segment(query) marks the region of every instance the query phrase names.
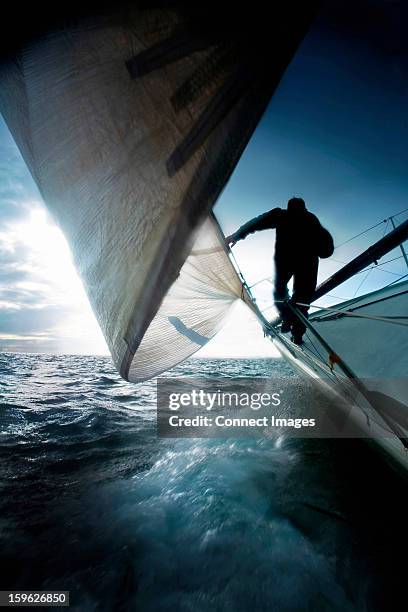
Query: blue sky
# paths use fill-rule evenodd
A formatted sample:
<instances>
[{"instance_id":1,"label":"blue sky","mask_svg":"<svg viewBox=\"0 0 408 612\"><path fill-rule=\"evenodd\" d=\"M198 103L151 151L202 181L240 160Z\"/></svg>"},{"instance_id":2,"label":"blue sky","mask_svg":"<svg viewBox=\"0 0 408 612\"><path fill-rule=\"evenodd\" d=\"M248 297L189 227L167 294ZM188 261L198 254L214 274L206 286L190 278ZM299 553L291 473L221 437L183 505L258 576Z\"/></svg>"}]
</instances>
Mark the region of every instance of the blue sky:
<instances>
[{"instance_id":1,"label":"blue sky","mask_svg":"<svg viewBox=\"0 0 408 612\"><path fill-rule=\"evenodd\" d=\"M401 53L401 34L396 20L385 35L377 20L364 20L345 30L327 17L318 20L304 41L286 73L261 122L215 208L225 233L230 233L250 218L276 206L284 206L292 195L303 196L309 208L333 234L337 244L381 220L408 207L408 124L407 53ZM82 288L73 268L64 238L45 211L41 199L4 122L0 121L0 349L61 352L102 352L106 349ZM249 317L240 311L204 354L235 354L239 346L249 346L248 354L272 354ZM273 230L248 237L234 248L234 252L250 284L272 275ZM322 300L322 304L335 303L338 297L350 297L388 283L405 273L402 258L383 266L385 271L359 275ZM382 235L391 226L383 224L371 232L337 250L332 259L321 262L320 279L328 276ZM257 297L265 308L271 303L271 284L262 282L257 288ZM402 254L396 250L383 259L398 257ZM395 219L397 223L408 217L406 212Z\"/></svg>"},{"instance_id":2,"label":"blue sky","mask_svg":"<svg viewBox=\"0 0 408 612\"><path fill-rule=\"evenodd\" d=\"M89 306L86 296L72 263L69 249L64 237L47 212L36 187L12 138L2 119L0 119L0 350L10 350L38 352L106 352L106 346Z\"/></svg>"},{"instance_id":3,"label":"blue sky","mask_svg":"<svg viewBox=\"0 0 408 612\"><path fill-rule=\"evenodd\" d=\"M357 233L394 214L408 208L408 121L407 117L408 91L407 54L395 53L398 35L385 37L376 24L359 36L338 31L327 19L319 19L311 30L286 73L242 159L215 209L227 235L248 219L276 206L285 206L288 199L294 195L303 197L310 209L332 233L338 245ZM274 232L266 231L249 237L233 249L251 283L271 273ZM390 224L385 223L365 235L337 249L332 259L321 261L320 280L331 274L342 265L390 230ZM404 260L400 259L377 270L371 271L357 293L371 290L392 281L404 272ZM363 273L336 290L340 297L352 297L367 274ZM396 249L382 261L402 255ZM396 224L408 217L406 212L395 219ZM321 303L332 303L337 300L328 296Z\"/></svg>"}]
</instances>

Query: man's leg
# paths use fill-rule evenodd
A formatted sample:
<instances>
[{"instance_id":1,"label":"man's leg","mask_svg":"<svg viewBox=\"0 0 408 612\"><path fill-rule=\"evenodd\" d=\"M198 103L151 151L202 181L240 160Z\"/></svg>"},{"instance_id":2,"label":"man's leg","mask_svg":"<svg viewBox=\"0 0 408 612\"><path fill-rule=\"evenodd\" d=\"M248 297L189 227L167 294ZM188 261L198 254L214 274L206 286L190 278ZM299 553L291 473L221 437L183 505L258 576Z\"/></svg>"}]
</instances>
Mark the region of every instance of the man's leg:
<instances>
[{"instance_id":1,"label":"man's leg","mask_svg":"<svg viewBox=\"0 0 408 612\"><path fill-rule=\"evenodd\" d=\"M280 261L275 259L275 270L274 289L273 293L274 301L276 307L282 320L282 325L284 329L287 327L286 331L289 331L292 318L292 314L290 310L284 302L289 298L287 285L293 273L287 265L283 265Z\"/></svg>"},{"instance_id":2,"label":"man's leg","mask_svg":"<svg viewBox=\"0 0 408 612\"><path fill-rule=\"evenodd\" d=\"M318 256L308 257L298 262L294 274L294 283L292 301L307 319L309 307L296 305L299 303L309 304L316 289L318 268ZM306 330L306 326L299 318L295 316L293 321L292 328L293 338L296 343L301 343L302 337Z\"/></svg>"}]
</instances>

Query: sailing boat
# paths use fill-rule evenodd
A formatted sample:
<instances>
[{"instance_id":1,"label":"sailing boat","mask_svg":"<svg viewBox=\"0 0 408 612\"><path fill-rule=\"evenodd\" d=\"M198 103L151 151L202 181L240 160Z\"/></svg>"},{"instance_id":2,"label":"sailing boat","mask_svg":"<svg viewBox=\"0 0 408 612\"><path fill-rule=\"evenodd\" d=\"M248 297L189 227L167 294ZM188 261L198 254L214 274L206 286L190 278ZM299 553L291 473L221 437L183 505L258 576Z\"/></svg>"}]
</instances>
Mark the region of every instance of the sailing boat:
<instances>
[{"instance_id":1,"label":"sailing boat","mask_svg":"<svg viewBox=\"0 0 408 612\"><path fill-rule=\"evenodd\" d=\"M368 363L363 354L349 365L347 356L359 354L350 342L356 339L355 325L377 356L385 348L379 332L368 330L368 317L385 318L379 304L387 305L387 316L402 324L405 284L385 288L382 293L337 306L337 312L317 311L307 323L314 345L319 345L319 357L311 343L297 349L276 327L265 320L224 244L224 236L211 210L236 165L283 74L316 14L318 2L286 2L274 8L275 29L271 36L268 9L233 6L219 2L202 7L188 7L184 2L169 2L161 7L152 2L105 3L97 14L84 3L70 3L64 15L45 14L36 6L31 18L26 15L24 28L18 30L0 65L0 109L49 210L66 235L77 268L117 369L126 380L139 382L160 374L193 354L217 332L233 303L240 299L246 303L285 356L309 376L337 380L385 375L381 368L360 371L359 365ZM407 465L402 425L391 424L386 414L383 419L391 438L380 438L400 464ZM400 366L401 377L406 374L406 340L386 344ZM390 246L407 238L407 225L402 225L388 237L389 242L378 247L377 258ZM401 392L379 390L400 403ZM357 391L370 403L364 386ZM269 57L267 71L259 58ZM355 311L367 318L348 316ZM378 410L369 404L376 418Z\"/></svg>"},{"instance_id":2,"label":"sailing boat","mask_svg":"<svg viewBox=\"0 0 408 612\"><path fill-rule=\"evenodd\" d=\"M282 355L302 375L314 381L321 390L332 399L344 400L334 404L345 412L345 416L357 427L358 435L374 442L393 462L404 470L408 470L408 377L408 322L407 309L408 281L405 275L380 289L329 307L318 307L308 319L297 307L306 305L287 303L294 317L298 317L306 327L304 342L299 346L290 340L287 333L282 333L279 319L269 323L258 307L249 287L245 284L249 298L253 303L254 311L262 324L266 335L273 341ZM310 306L317 300L372 264L378 265L378 260L398 246L408 266L407 256L402 243L408 239L408 220L406 220L374 244L318 286L312 298Z\"/></svg>"},{"instance_id":3,"label":"sailing boat","mask_svg":"<svg viewBox=\"0 0 408 612\"><path fill-rule=\"evenodd\" d=\"M221 2L196 6L176 1L157 6L154 1L102 3L98 11L92 2L70 3L57 15L37 5L25 19L23 29L17 28L0 65L0 109L48 208L68 240L76 266L116 366L125 379L136 382L150 378L188 357L217 331L231 304L241 295L241 284L221 246L218 230L208 215L230 176L295 51L308 30L318 3L304 2L300 8L294 0L276 8L273 38L267 8L253 5L253 10ZM272 57L269 69L265 70L261 58Z\"/></svg>"}]
</instances>

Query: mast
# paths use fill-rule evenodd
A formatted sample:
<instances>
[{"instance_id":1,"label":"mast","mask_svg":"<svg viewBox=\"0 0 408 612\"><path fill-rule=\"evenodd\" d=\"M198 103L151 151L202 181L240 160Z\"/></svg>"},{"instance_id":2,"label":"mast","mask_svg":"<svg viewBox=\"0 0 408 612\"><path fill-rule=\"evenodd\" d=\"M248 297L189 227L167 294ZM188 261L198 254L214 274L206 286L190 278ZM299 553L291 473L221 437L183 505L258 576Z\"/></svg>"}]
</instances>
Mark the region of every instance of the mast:
<instances>
[{"instance_id":1,"label":"mast","mask_svg":"<svg viewBox=\"0 0 408 612\"><path fill-rule=\"evenodd\" d=\"M396 227L388 234L370 247L318 286L311 300L312 303L362 270L368 265L372 263L376 264L381 257L393 249L401 245L404 241L408 239L408 220Z\"/></svg>"}]
</instances>

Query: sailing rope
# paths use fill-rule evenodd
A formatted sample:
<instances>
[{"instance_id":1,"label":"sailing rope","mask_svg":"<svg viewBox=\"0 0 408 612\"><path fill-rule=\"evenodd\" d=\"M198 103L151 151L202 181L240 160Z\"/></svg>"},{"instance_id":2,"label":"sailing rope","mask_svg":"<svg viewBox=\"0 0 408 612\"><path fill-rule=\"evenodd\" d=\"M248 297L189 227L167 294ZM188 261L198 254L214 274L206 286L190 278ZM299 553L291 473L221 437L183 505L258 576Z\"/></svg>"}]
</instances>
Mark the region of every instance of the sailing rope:
<instances>
[{"instance_id":1,"label":"sailing rope","mask_svg":"<svg viewBox=\"0 0 408 612\"><path fill-rule=\"evenodd\" d=\"M338 245L335 246L335 249L338 249L346 244L347 244L356 238L361 236L367 233L373 229L374 229L384 223L388 224L389 221L394 218L408 211L408 208L407 208L395 214L394 214L387 218L382 220L370 227L362 231L343 242Z\"/></svg>"},{"instance_id":2,"label":"sailing rope","mask_svg":"<svg viewBox=\"0 0 408 612\"><path fill-rule=\"evenodd\" d=\"M315 328L303 313L296 308L294 304L287 300L286 302L290 309L304 324L314 335L319 342L328 353L329 361L329 367L334 376L334 364L337 363L346 376L351 380L356 388L363 396L374 411L378 414L378 410L371 400L368 390L359 378L357 378L346 362L336 353L332 349L326 341ZM367 420L367 426L370 426L370 421L372 420L383 429L392 433L399 439L403 447L408 451L408 441L403 430L385 414L380 413L380 416L386 424L385 428L376 418L373 419L366 411L359 401L358 403L359 407L365 415Z\"/></svg>"},{"instance_id":3,"label":"sailing rope","mask_svg":"<svg viewBox=\"0 0 408 612\"><path fill-rule=\"evenodd\" d=\"M308 327L319 342L328 353L329 367L333 377L337 378L334 368L336 363L344 373L353 383L376 413L378 412L367 395L367 391L365 387L339 355L335 353L302 312L300 312L296 306L310 307L333 312L339 316L349 316L390 323L404 326L408 326L403 320L408 318L404 316L398 317L380 317L373 315L357 314L353 311L336 309L331 307L325 307L302 303L292 303L288 300L276 300L275 302L286 302L292 310L293 314L299 318L305 324L307 337L320 359L324 362L321 353L312 341L308 333ZM251 292L251 288L265 280L272 283L272 278L263 279L250 286L247 284L232 250L227 247L243 285L247 291L249 297L257 310L259 318L263 320L264 333L268 335L279 335L278 331L273 323L268 322L263 315L263 311L258 308L256 301ZM393 434L399 439L405 449L408 450L408 442L402 430L385 415L381 415L383 422L378 421L376 417L368 414L360 402L357 402L367 420L367 424L370 428L370 420L377 424L380 428ZM391 282L387 287L394 284L408 275L407 274ZM368 230L372 229L385 221L388 225L389 218L377 224ZM394 217L408 210L408 208L394 216Z\"/></svg>"},{"instance_id":4,"label":"sailing rope","mask_svg":"<svg viewBox=\"0 0 408 612\"><path fill-rule=\"evenodd\" d=\"M402 280L408 276L408 273L401 276L397 279L396 279L384 287L382 288L384 289Z\"/></svg>"},{"instance_id":5,"label":"sailing rope","mask_svg":"<svg viewBox=\"0 0 408 612\"><path fill-rule=\"evenodd\" d=\"M338 309L331 307L316 306L314 305L304 303L296 302L295 305L310 308L314 308L319 310L323 310L330 311L337 314L346 316L362 318L376 321L385 322L398 325L404 326L408 326L408 316L380 316L370 315L358 313L358 314L353 311L344 309ZM402 321L407 319L407 322Z\"/></svg>"},{"instance_id":6,"label":"sailing rope","mask_svg":"<svg viewBox=\"0 0 408 612\"><path fill-rule=\"evenodd\" d=\"M407 276L408 274L402 276L395 272L389 270L385 270L382 266L400 259L403 259L403 255L389 259L383 262L364 269L354 274L355 277L369 270L375 270L381 272L385 272L399 277L389 284L392 284L398 282ZM267 282L273 285L273 281L272 277L266 277L257 281L248 287L251 289L264 282ZM335 261L339 263L345 264L348 263L334 258L330 258L331 261ZM327 295L333 295L334 298L347 300L351 298L342 298L332 294L328 293ZM232 250L230 252L233 257ZM238 273L242 276L241 272ZM235 257L234 260L236 262ZM389 285L385 285L388 287Z\"/></svg>"},{"instance_id":7,"label":"sailing rope","mask_svg":"<svg viewBox=\"0 0 408 612\"><path fill-rule=\"evenodd\" d=\"M309 342L313 348L316 354L321 360L323 362L325 362L325 358L324 357L315 345L310 336L307 329L305 333L307 338Z\"/></svg>"},{"instance_id":8,"label":"sailing rope","mask_svg":"<svg viewBox=\"0 0 408 612\"><path fill-rule=\"evenodd\" d=\"M301 320L303 319L306 326L306 334L308 339L318 356L324 363L324 359L319 350L315 345L308 333L308 327L322 345L328 352L329 368L333 377L337 378L334 366L336 364L341 368L348 378L352 380L367 401L366 390L362 384L354 375L345 362L331 348L318 333L308 319L292 304L292 312ZM379 421L374 415L369 415L359 400L357 403L367 420L367 426L370 427L370 420L382 429L396 436L400 441L405 449L408 449L408 444L403 432L399 431L399 427L383 415L383 422ZM260 316L264 319L264 333L268 335L279 335L274 326L266 321L262 313L256 305L256 301L251 292L251 288L247 284L236 259L231 249L228 249L236 267L237 271L248 294ZM355 316L370 319L406 325L408 323L403 323L399 320L407 317L400 317L398 322L391 318L357 314L351 311L341 310L334 309L330 307L319 307L308 304L296 303L296 305L311 307L334 311L342 315ZM370 406L374 409L375 415L377 412L375 408L369 400Z\"/></svg>"},{"instance_id":9,"label":"sailing rope","mask_svg":"<svg viewBox=\"0 0 408 612\"><path fill-rule=\"evenodd\" d=\"M404 326L408 326L408 316L400 315L402 316L379 316L356 313L355 310L341 309L326 306L321 306L299 302L289 302L294 306L299 306L321 310L330 311L341 316L347 316L383 322ZM288 300L275 300L275 303L288 303ZM364 306L369 306L371 302L361 305Z\"/></svg>"},{"instance_id":10,"label":"sailing rope","mask_svg":"<svg viewBox=\"0 0 408 612\"><path fill-rule=\"evenodd\" d=\"M338 245L335 246L335 250L347 244L356 238L361 236L365 234L384 223L388 223L388 219L384 219L369 228L368 228L355 235L343 242Z\"/></svg>"}]
</instances>

